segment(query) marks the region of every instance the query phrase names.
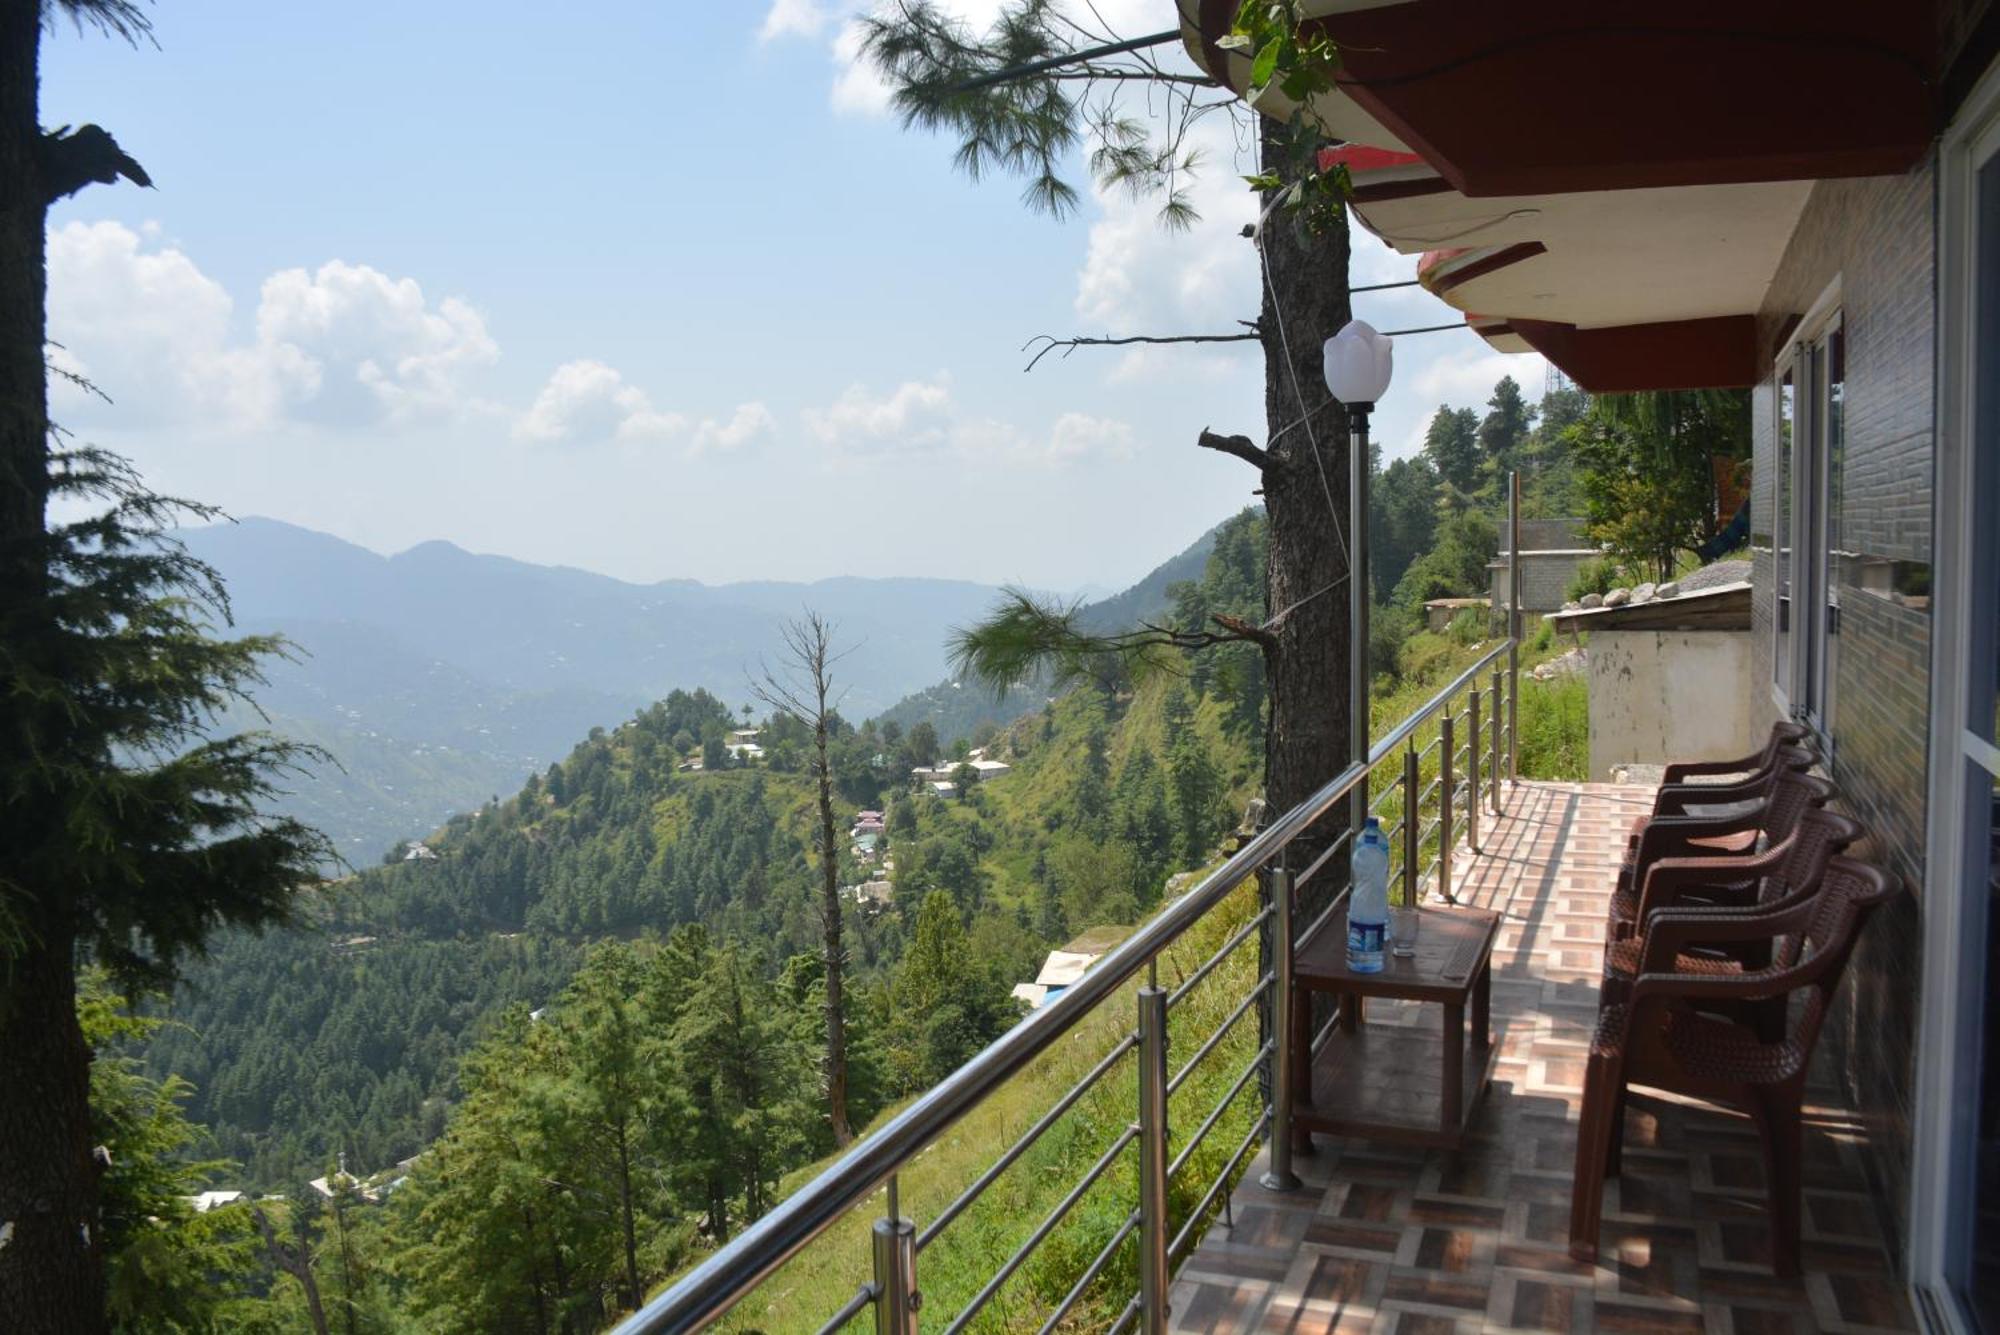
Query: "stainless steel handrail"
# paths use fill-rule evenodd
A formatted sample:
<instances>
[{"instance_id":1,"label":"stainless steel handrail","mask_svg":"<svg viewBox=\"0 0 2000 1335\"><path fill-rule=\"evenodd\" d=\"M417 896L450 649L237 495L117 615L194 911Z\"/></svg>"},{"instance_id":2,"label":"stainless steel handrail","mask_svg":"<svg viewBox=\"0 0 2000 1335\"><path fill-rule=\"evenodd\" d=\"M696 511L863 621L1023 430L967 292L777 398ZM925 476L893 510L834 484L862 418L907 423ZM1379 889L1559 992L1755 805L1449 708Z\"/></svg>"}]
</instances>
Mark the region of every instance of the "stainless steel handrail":
<instances>
[{"instance_id":1,"label":"stainless steel handrail","mask_svg":"<svg viewBox=\"0 0 2000 1335\"><path fill-rule=\"evenodd\" d=\"M995 1089L1052 1046L1073 1027L1367 777L1370 765L1352 764L1295 808L1283 813L1225 863L1102 958L1074 984L995 1041L689 1273L621 1323L617 1335L693 1330L727 1312L742 1296L879 1187L897 1167L922 1151Z\"/></svg>"},{"instance_id":2,"label":"stainless steel handrail","mask_svg":"<svg viewBox=\"0 0 2000 1335\"><path fill-rule=\"evenodd\" d=\"M1006 1081L1046 1051L1325 814L1349 796L1429 719L1450 705L1470 681L1518 646L1511 637L1484 655L1371 746L1367 762L1351 764L1296 807L1281 814L1222 865L1107 954L1078 981L999 1038L848 1153L619 1325L617 1335L691 1331L719 1318L762 1281L874 1192L902 1165L920 1153ZM1266 974L1257 989L1270 985Z\"/></svg>"}]
</instances>

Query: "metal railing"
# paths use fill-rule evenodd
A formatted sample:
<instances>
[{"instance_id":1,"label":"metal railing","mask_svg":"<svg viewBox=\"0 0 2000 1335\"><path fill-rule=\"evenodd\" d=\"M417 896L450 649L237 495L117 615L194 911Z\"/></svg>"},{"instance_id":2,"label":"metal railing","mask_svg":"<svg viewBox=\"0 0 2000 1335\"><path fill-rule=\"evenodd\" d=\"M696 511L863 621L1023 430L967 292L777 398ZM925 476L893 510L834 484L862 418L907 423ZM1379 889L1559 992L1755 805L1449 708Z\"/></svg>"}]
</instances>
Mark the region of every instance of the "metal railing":
<instances>
[{"instance_id":1,"label":"metal railing","mask_svg":"<svg viewBox=\"0 0 2000 1335\"><path fill-rule=\"evenodd\" d=\"M1515 774L1518 679L1518 561L1510 572L1506 638L1374 743L1367 755L1253 837L1220 867L1099 960L1091 969L625 1321L617 1335L694 1331L723 1316L771 1274L886 1185L886 1214L872 1225L872 1275L818 1329L839 1331L872 1307L877 1335L915 1335L924 1298L917 1278L920 1255L1134 1051L1138 1056L1132 1120L959 1310L925 1315L936 1328L953 1333L969 1327L1129 1148L1138 1149L1137 1200L1040 1326L1048 1335L1091 1293L1123 1246L1136 1238L1138 1283L1110 1327L1161 1335L1167 1328L1170 1267L1191 1245L1264 1135L1271 1152L1263 1186L1281 1191L1299 1187L1292 1169L1292 970L1297 892L1352 841L1354 812L1376 814L1403 854L1391 877L1403 902L1416 902L1424 888L1453 903L1452 862L1458 832L1477 850L1482 792L1497 818L1501 777ZM923 1228L902 1215L897 1172L1142 974L1135 1025ZM1273 959L1175 1073L1170 1074L1169 1012L1269 925ZM1173 1096L1260 1002L1270 1008L1269 1034L1171 1159ZM1175 1231L1169 1205L1172 1186L1261 1072L1271 1096ZM1161 957L1254 876L1264 878L1264 904L1170 992L1158 983ZM1287 854L1331 812L1344 823L1301 872L1290 873ZM1518 536L1518 481L1508 527Z\"/></svg>"}]
</instances>

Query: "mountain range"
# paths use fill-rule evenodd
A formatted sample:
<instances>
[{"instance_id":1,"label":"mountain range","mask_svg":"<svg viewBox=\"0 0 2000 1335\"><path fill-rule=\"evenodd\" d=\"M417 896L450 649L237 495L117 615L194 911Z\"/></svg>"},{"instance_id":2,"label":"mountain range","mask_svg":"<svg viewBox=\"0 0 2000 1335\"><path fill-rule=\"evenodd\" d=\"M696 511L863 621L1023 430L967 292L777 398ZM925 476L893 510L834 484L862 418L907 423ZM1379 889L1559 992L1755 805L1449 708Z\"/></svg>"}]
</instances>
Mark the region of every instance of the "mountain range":
<instances>
[{"instance_id":1,"label":"mountain range","mask_svg":"<svg viewBox=\"0 0 2000 1335\"><path fill-rule=\"evenodd\" d=\"M706 585L689 579L635 584L587 571L472 553L438 540L387 557L333 536L271 519L255 517L179 533L179 537L224 577L238 631L281 633L295 647L288 659L271 661L254 705L223 721L230 727L258 726L323 747L333 760L294 782L282 806L326 832L350 863L363 864L498 794L509 793L595 727L610 727L675 688L704 688L728 702L748 699L750 678L778 648L780 625L809 606L835 623L847 654L839 664L843 714L853 720L890 712L907 723L937 711L922 695L948 689L946 636L990 608L1000 590L975 582L913 577ZM1127 624L1164 606L1166 583L1199 572L1210 534L1140 584L1086 609L1087 625ZM981 703L964 717L1009 717L1034 701ZM935 718L942 733L959 718Z\"/></svg>"}]
</instances>

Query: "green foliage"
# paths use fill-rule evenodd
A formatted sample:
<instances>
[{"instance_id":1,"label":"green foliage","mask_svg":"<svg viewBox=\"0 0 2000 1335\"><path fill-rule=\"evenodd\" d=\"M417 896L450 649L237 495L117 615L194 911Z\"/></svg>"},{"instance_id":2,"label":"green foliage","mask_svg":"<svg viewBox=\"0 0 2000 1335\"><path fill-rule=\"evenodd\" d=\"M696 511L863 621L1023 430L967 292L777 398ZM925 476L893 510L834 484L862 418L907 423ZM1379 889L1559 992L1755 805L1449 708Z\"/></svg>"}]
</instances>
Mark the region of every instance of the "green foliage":
<instances>
[{"instance_id":1,"label":"green foliage","mask_svg":"<svg viewBox=\"0 0 2000 1335\"><path fill-rule=\"evenodd\" d=\"M1499 548L1499 534L1495 521L1479 510L1465 509L1450 514L1440 522L1433 548L1414 562L1397 585L1396 600L1414 608L1431 599L1483 595L1488 582L1487 566Z\"/></svg>"},{"instance_id":2,"label":"green foliage","mask_svg":"<svg viewBox=\"0 0 2000 1335\"><path fill-rule=\"evenodd\" d=\"M1510 376L1504 376L1496 384L1488 405L1489 411L1481 421L1477 432L1479 448L1490 468L1499 476L1514 468L1519 451L1527 442L1533 415L1524 398L1516 381Z\"/></svg>"},{"instance_id":3,"label":"green foliage","mask_svg":"<svg viewBox=\"0 0 2000 1335\"><path fill-rule=\"evenodd\" d=\"M1370 495L1370 569L1375 600L1386 601L1411 565L1435 545L1440 495L1437 471L1426 458L1397 459L1375 476Z\"/></svg>"},{"instance_id":4,"label":"green foliage","mask_svg":"<svg viewBox=\"0 0 2000 1335\"><path fill-rule=\"evenodd\" d=\"M1423 449L1424 455L1442 482L1461 493L1470 493L1478 486L1480 465L1479 416L1474 410L1440 406L1435 412L1427 429Z\"/></svg>"},{"instance_id":5,"label":"green foliage","mask_svg":"<svg viewBox=\"0 0 2000 1335\"><path fill-rule=\"evenodd\" d=\"M1695 552L1715 529L1713 469L1715 461L1742 459L1749 449L1749 397L1746 390L1608 396L1597 400L1589 417L1570 432L1571 447L1578 461L1577 488L1592 539L1606 546L1620 563L1658 580L1672 579L1681 554Z\"/></svg>"},{"instance_id":6,"label":"green foliage","mask_svg":"<svg viewBox=\"0 0 2000 1335\"><path fill-rule=\"evenodd\" d=\"M1620 568L1616 558L1595 558L1582 563L1577 569L1568 586L1566 593L1567 599L1576 600L1593 593L1602 595L1623 582Z\"/></svg>"},{"instance_id":7,"label":"green foliage","mask_svg":"<svg viewBox=\"0 0 2000 1335\"><path fill-rule=\"evenodd\" d=\"M100 1182L101 1222L107 1265L109 1310L116 1330L175 1332L208 1331L248 1306L259 1269L248 1206L238 1201L197 1214L189 1200L229 1166L226 1161L191 1157L202 1144L201 1129L187 1120L184 1105L192 1088L178 1076L150 1080L122 1049L159 1029L161 1021L135 1013L100 969L79 978L78 1015L85 1039L96 1052L89 1077L93 1136L109 1158Z\"/></svg>"},{"instance_id":8,"label":"green foliage","mask_svg":"<svg viewBox=\"0 0 2000 1335\"><path fill-rule=\"evenodd\" d=\"M1244 96L1253 106L1274 89L1294 106L1284 128L1285 169L1246 178L1257 191L1279 191L1278 206L1292 212L1302 229L1315 236L1345 225L1345 201L1351 185L1345 165L1321 167L1318 150L1337 139L1313 109L1314 102L1333 91L1341 64L1338 48L1321 27L1303 27L1304 15L1296 0L1252 0L1238 8L1230 32L1216 42L1220 49L1239 51L1251 56L1250 85Z\"/></svg>"},{"instance_id":9,"label":"green foliage","mask_svg":"<svg viewBox=\"0 0 2000 1335\"><path fill-rule=\"evenodd\" d=\"M1542 683L1523 678L1519 710L1519 771L1526 777L1551 780L1589 781L1588 683L1583 674L1573 672Z\"/></svg>"},{"instance_id":10,"label":"green foliage","mask_svg":"<svg viewBox=\"0 0 2000 1335\"><path fill-rule=\"evenodd\" d=\"M305 748L258 733L210 737L210 720L259 682L259 662L286 647L272 637L215 638L213 627L227 618L227 599L215 573L165 535L177 520L214 511L149 493L124 461L101 451L77 448L50 456L52 494L60 503L89 509L88 517L49 525L43 538L46 599L7 601L9 621L0 625L0 689L12 703L10 753L0 784L13 833L0 851L0 963L34 938L51 947L75 938L128 981L165 978L219 926L280 921L332 851L321 837L296 821L264 815L282 777L316 756Z\"/></svg>"}]
</instances>

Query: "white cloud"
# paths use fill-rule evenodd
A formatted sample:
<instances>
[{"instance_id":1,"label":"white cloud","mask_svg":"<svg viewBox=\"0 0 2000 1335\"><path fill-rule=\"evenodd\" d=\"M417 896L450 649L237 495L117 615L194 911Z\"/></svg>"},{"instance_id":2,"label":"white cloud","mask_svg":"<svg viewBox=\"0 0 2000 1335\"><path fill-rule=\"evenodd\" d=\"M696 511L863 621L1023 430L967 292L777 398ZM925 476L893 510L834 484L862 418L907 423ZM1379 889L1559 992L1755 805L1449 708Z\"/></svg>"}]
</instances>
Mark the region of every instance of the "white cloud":
<instances>
[{"instance_id":1,"label":"white cloud","mask_svg":"<svg viewBox=\"0 0 2000 1335\"><path fill-rule=\"evenodd\" d=\"M1058 418L1052 429L1047 447L1048 461L1056 463L1066 462L1089 454L1102 454L1119 459L1130 458L1135 448L1132 429L1124 422L1096 417L1070 411Z\"/></svg>"},{"instance_id":2,"label":"white cloud","mask_svg":"<svg viewBox=\"0 0 2000 1335\"><path fill-rule=\"evenodd\" d=\"M817 0L773 0L759 31L759 41L768 42L786 37L816 38L834 18L832 7Z\"/></svg>"},{"instance_id":3,"label":"white cloud","mask_svg":"<svg viewBox=\"0 0 2000 1335\"><path fill-rule=\"evenodd\" d=\"M121 423L193 420L224 430L262 430L291 418L359 424L456 413L471 406L467 380L499 357L477 311L455 298L430 306L416 281L335 260L310 273L298 268L274 274L264 283L250 339L235 338L231 296L178 249L154 245L157 228L134 231L114 222L71 222L49 234L51 338L64 346L70 363L118 401ZM87 409L78 391L60 388L56 402L62 410Z\"/></svg>"},{"instance_id":4,"label":"white cloud","mask_svg":"<svg viewBox=\"0 0 2000 1335\"><path fill-rule=\"evenodd\" d=\"M711 418L705 419L695 428L690 448L690 454L698 454L712 450L728 452L736 450L753 440L771 433L775 426L774 418L762 402L749 402L739 406L728 420L720 423Z\"/></svg>"},{"instance_id":5,"label":"white cloud","mask_svg":"<svg viewBox=\"0 0 2000 1335\"><path fill-rule=\"evenodd\" d=\"M953 400L950 377L942 372L927 380L909 380L880 395L859 384L851 385L827 407L807 410L801 415L808 434L846 460L890 456L947 455L973 463L994 462L1062 466L1091 455L1125 460L1136 450L1132 429L1123 422L1071 412L1059 416L1046 435L1039 436L996 418L962 416Z\"/></svg>"},{"instance_id":6,"label":"white cloud","mask_svg":"<svg viewBox=\"0 0 2000 1335\"><path fill-rule=\"evenodd\" d=\"M657 411L644 391L626 381L619 371L601 362L583 358L557 367L527 412L518 421L513 432L518 439L542 444L595 443L611 440L638 443L663 442L681 434L688 424L682 415Z\"/></svg>"},{"instance_id":7,"label":"white cloud","mask_svg":"<svg viewBox=\"0 0 2000 1335\"><path fill-rule=\"evenodd\" d=\"M1188 231L1168 230L1159 221L1159 197L1092 188L1100 214L1091 227L1086 255L1078 275L1074 306L1090 331L1116 335L1236 332L1238 320L1256 318L1260 304L1261 280L1254 246L1239 234L1257 216L1256 198L1241 180L1233 141L1222 122L1211 119L1190 138L1203 157L1186 189L1200 220ZM1199 346L1187 349L1139 349L1125 356L1113 373L1120 378L1138 378L1158 373L1178 374L1198 361L1211 367L1235 360Z\"/></svg>"},{"instance_id":8,"label":"white cloud","mask_svg":"<svg viewBox=\"0 0 2000 1335\"><path fill-rule=\"evenodd\" d=\"M830 405L802 413L808 434L837 451L858 454L910 453L933 449L947 442L952 422L950 376L942 372L928 381L907 381L885 395L875 395L859 383L851 385Z\"/></svg>"},{"instance_id":9,"label":"white cloud","mask_svg":"<svg viewBox=\"0 0 2000 1335\"><path fill-rule=\"evenodd\" d=\"M842 25L834 40L832 56L836 71L830 94L830 105L836 113L866 116L884 116L891 105L892 89L862 53L863 31L858 22L851 20Z\"/></svg>"},{"instance_id":10,"label":"white cloud","mask_svg":"<svg viewBox=\"0 0 2000 1335\"><path fill-rule=\"evenodd\" d=\"M444 298L433 310L414 278L393 278L369 267L332 260L310 273L303 269L283 270L264 281L256 322L258 346L269 349L294 348L323 370L321 392L304 400L312 415L362 421L385 413L400 416L448 413L462 406L469 374L498 360L499 350L476 311L458 298Z\"/></svg>"}]
</instances>

